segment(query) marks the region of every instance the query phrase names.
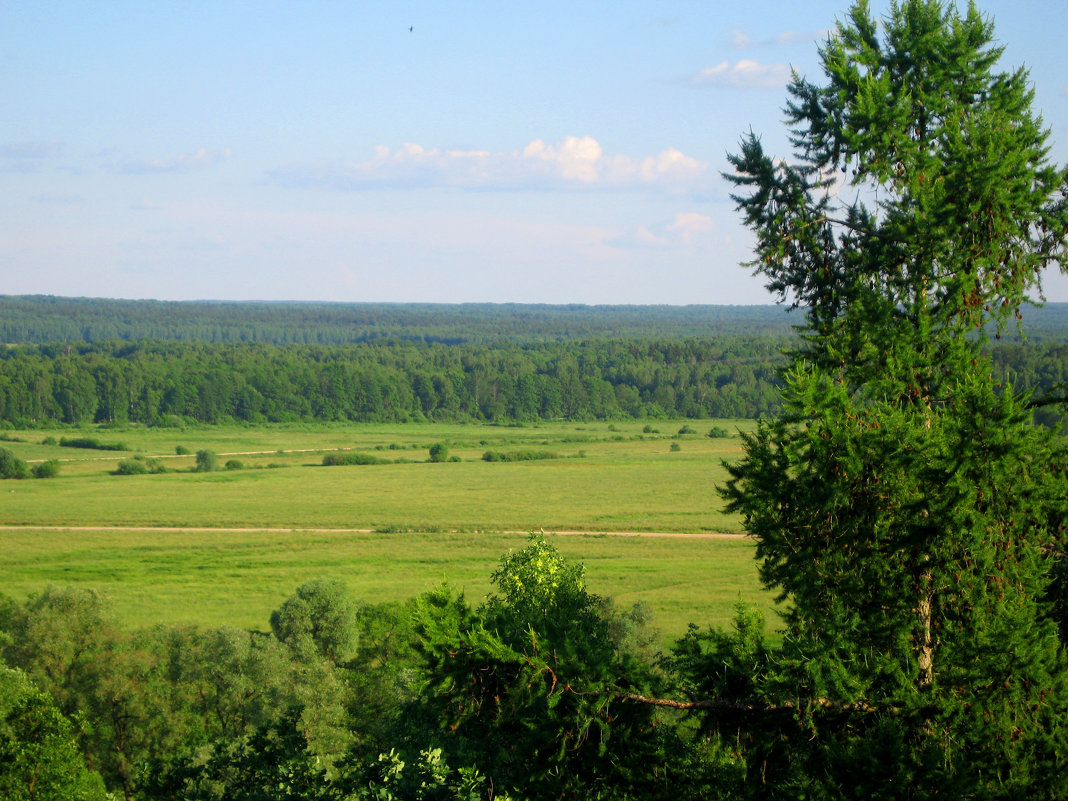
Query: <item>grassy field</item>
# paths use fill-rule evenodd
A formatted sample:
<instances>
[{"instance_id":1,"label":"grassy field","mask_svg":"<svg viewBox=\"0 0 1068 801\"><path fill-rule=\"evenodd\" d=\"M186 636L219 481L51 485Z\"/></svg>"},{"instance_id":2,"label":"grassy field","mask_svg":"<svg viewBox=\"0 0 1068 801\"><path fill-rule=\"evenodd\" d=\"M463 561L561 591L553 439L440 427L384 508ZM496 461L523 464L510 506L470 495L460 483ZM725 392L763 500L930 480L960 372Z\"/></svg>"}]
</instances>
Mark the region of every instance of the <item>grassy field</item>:
<instances>
[{"instance_id":1,"label":"grassy field","mask_svg":"<svg viewBox=\"0 0 1068 801\"><path fill-rule=\"evenodd\" d=\"M595 533L553 538L562 552L586 563L591 589L628 605L640 599L651 603L666 639L684 632L687 622L725 624L739 598L771 608L757 581L751 542L735 538L603 536L595 532L738 533L740 522L725 514L714 488L727 477L720 461L738 456L739 439L704 437L711 425L736 426L722 421L657 421L649 431L644 423L556 423L514 428L482 425L406 425L218 427L61 432L128 446L125 452L76 449L41 443L50 432L3 431L1 445L27 460L62 459L61 474L55 479L4 482L0 487L0 537L0 585L7 594L22 598L50 583L93 586L110 594L122 619L132 626L185 621L264 628L270 612L302 582L319 575L339 577L368 602L405 599L445 580L479 598L489 589L489 575L504 552L522 547L526 531ZM176 454L177 448L217 452L220 463L239 458L244 469L193 473L194 456ZM119 461L136 455L159 459L173 472L134 476L113 475ZM385 465L322 467L322 455L342 450L368 453L390 461ZM560 458L519 462L483 462L483 452L525 450L554 452ZM460 461L429 463L428 448L443 441ZM677 433L686 424L696 433Z\"/></svg>"}]
</instances>

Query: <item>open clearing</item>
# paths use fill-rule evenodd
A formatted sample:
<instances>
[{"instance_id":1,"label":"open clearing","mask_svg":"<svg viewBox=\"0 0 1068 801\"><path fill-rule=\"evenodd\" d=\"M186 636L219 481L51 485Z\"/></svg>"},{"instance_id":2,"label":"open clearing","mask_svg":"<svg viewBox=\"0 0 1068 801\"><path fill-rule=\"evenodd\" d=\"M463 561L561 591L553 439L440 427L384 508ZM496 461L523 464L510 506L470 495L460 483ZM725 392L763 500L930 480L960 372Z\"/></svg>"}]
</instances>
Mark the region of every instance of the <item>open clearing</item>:
<instances>
[{"instance_id":1,"label":"open clearing","mask_svg":"<svg viewBox=\"0 0 1068 801\"><path fill-rule=\"evenodd\" d=\"M21 598L51 583L93 586L110 595L122 620L133 626L190 621L265 629L270 613L305 580L324 575L342 579L366 602L404 600L445 580L477 599L491 590L489 577L503 554L522 547L528 532L544 531L562 552L586 564L590 588L623 604L650 603L666 640L684 633L687 623L725 625L739 599L773 607L757 580L752 543L740 536L739 522L724 513L714 487L727 479L721 461L739 453L738 437L712 439L703 435L714 421L660 421L656 423L547 424L518 428L482 425L341 425L94 430L93 438L126 444L127 452L83 450L41 444L48 432L9 432L3 445L25 459L66 458L58 478L0 484L0 584L8 594ZM193 473L194 456L174 453L209 448L221 456L242 451L242 469ZM135 476L112 475L119 461L136 455L160 459L173 472ZM342 450L364 452L389 460L388 464L322 467L322 455ZM549 451L559 458L517 462L486 462L484 451ZM460 462L429 463L426 449L441 441Z\"/></svg>"}]
</instances>

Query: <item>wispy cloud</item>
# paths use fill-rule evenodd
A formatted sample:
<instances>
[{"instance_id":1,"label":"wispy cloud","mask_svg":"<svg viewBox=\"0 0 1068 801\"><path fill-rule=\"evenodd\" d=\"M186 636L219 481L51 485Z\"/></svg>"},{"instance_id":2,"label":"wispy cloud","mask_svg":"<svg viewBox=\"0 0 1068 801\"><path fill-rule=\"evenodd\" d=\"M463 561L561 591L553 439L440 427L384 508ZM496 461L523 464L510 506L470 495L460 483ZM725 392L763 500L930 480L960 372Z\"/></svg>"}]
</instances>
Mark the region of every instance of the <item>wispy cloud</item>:
<instances>
[{"instance_id":1,"label":"wispy cloud","mask_svg":"<svg viewBox=\"0 0 1068 801\"><path fill-rule=\"evenodd\" d=\"M538 138L517 151L462 150L442 149L407 142L398 148L378 146L369 160L293 165L275 170L274 177L282 183L290 185L320 185L343 189L355 189L394 186L443 186L490 189L538 188L542 189L617 188L648 186L690 188L706 178L710 166L671 147L658 154L636 158L623 155L607 155L596 138L570 137L551 145Z\"/></svg>"},{"instance_id":2,"label":"wispy cloud","mask_svg":"<svg viewBox=\"0 0 1068 801\"><path fill-rule=\"evenodd\" d=\"M829 29L814 31L785 31L769 37L760 38L754 37L740 30L733 31L730 40L730 45L736 49L749 49L759 47L767 47L784 46L797 43L808 44L826 39Z\"/></svg>"},{"instance_id":3,"label":"wispy cloud","mask_svg":"<svg viewBox=\"0 0 1068 801\"><path fill-rule=\"evenodd\" d=\"M126 174L133 174L183 172L205 167L228 160L232 157L232 150L228 148L221 150L214 150L206 148L201 148L192 154L181 154L173 156L141 159L127 159L120 162L115 166L115 171Z\"/></svg>"},{"instance_id":4,"label":"wispy cloud","mask_svg":"<svg viewBox=\"0 0 1068 801\"><path fill-rule=\"evenodd\" d=\"M43 193L32 196L32 198L35 202L50 205L79 205L84 203L84 199L81 195L70 193Z\"/></svg>"},{"instance_id":5,"label":"wispy cloud","mask_svg":"<svg viewBox=\"0 0 1068 801\"><path fill-rule=\"evenodd\" d=\"M712 218L706 215L694 212L676 213L672 220L646 225L640 225L631 233L623 234L607 239L605 243L611 247L628 249L665 248L676 248L695 245L715 232L715 224Z\"/></svg>"},{"instance_id":6,"label":"wispy cloud","mask_svg":"<svg viewBox=\"0 0 1068 801\"><path fill-rule=\"evenodd\" d=\"M12 143L0 145L0 158L38 160L58 154L62 146L58 140L49 140L45 141L37 140Z\"/></svg>"},{"instance_id":7,"label":"wispy cloud","mask_svg":"<svg viewBox=\"0 0 1068 801\"><path fill-rule=\"evenodd\" d=\"M707 67L699 71L692 79L693 85L738 88L776 88L784 86L789 82L791 75L791 68L784 64L764 64L748 59L742 59L732 64L725 60L713 67Z\"/></svg>"},{"instance_id":8,"label":"wispy cloud","mask_svg":"<svg viewBox=\"0 0 1068 801\"><path fill-rule=\"evenodd\" d=\"M49 158L58 154L63 146L56 140L35 140L0 144L0 172L9 173L32 173L40 170L44 161Z\"/></svg>"}]
</instances>

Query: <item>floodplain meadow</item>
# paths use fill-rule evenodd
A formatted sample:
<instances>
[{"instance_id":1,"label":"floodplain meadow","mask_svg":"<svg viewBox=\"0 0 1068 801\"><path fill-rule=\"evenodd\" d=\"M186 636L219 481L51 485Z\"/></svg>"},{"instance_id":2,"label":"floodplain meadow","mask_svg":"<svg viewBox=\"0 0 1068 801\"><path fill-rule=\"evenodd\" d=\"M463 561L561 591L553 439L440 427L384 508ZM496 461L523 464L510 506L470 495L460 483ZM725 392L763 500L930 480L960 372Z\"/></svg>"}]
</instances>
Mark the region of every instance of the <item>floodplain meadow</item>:
<instances>
[{"instance_id":1,"label":"floodplain meadow","mask_svg":"<svg viewBox=\"0 0 1068 801\"><path fill-rule=\"evenodd\" d=\"M752 543L740 537L740 522L724 512L715 488L727 479L722 463L740 454L737 428L753 425L747 421L555 422L513 427L472 424L332 424L96 429L94 438L125 444L127 452L60 448L39 431L7 432L4 446L25 460L61 459L61 473L55 479L5 482L0 493L0 587L18 599L52 584L92 586L108 594L123 622L134 626L182 622L264 628L270 612L306 580L323 575L342 579L365 602L404 600L445 581L478 599L490 590L489 576L503 554L522 547L528 532L545 532L562 553L586 564L590 589L626 605L648 602L666 641L683 633L688 623L726 625L739 599L772 610L772 599L758 584ZM137 457L165 467L167 472L133 476L114 475L120 461ZM323 455L340 452L373 454L382 464L323 466ZM236 461L241 465L214 472L193 472L196 450L216 452L220 465ZM554 457L522 461L484 461L483 453L528 450ZM445 443L450 461L430 462L427 453L434 443ZM705 436L717 424L733 433L726 438Z\"/></svg>"}]
</instances>

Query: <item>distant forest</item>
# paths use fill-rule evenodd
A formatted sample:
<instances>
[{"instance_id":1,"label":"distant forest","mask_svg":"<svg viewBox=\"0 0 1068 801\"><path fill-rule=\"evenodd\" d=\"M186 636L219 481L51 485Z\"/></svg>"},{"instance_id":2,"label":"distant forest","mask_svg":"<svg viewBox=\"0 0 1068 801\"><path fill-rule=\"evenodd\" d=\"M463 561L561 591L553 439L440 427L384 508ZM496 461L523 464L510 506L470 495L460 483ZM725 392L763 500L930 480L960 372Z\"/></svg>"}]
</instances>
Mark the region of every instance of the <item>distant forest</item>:
<instances>
[{"instance_id":1,"label":"distant forest","mask_svg":"<svg viewBox=\"0 0 1068 801\"><path fill-rule=\"evenodd\" d=\"M784 351L797 343L792 324L802 319L777 306L602 306L173 302L0 296L0 335L7 346L0 350L0 425L19 427L95 423L168 425L229 422L471 420L518 422L555 419L758 417L778 412L778 375ZM1068 303L1027 311L1027 343L1010 331L993 348L1000 375L1043 395L1068 385ZM1048 423L1057 419L1054 407L1039 410Z\"/></svg>"},{"instance_id":2,"label":"distant forest","mask_svg":"<svg viewBox=\"0 0 1068 801\"><path fill-rule=\"evenodd\" d=\"M569 341L591 339L678 339L732 336L787 336L802 317L775 306L606 306L515 304L420 304L374 303L180 301L128 300L0 295L0 343L21 344L155 340L196 341L206 343L241 343L343 345L395 338L456 345L513 342ZM1062 325L1068 330L1068 308Z\"/></svg>"}]
</instances>

